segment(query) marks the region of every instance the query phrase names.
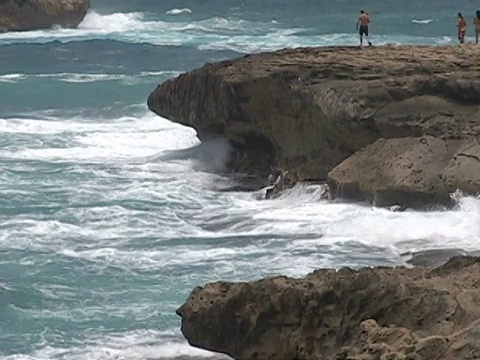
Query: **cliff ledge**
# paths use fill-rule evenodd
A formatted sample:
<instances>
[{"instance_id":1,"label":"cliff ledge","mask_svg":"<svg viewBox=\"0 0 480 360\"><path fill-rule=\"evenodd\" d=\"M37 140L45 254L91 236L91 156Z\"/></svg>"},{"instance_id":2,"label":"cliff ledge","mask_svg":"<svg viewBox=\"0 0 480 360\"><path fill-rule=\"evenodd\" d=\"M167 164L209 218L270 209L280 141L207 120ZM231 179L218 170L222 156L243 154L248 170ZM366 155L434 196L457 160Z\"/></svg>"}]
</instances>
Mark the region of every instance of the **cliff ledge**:
<instances>
[{"instance_id":1,"label":"cliff ledge","mask_svg":"<svg viewBox=\"0 0 480 360\"><path fill-rule=\"evenodd\" d=\"M432 204L451 205L449 194L458 189L471 195L480 191L480 147L477 140L480 130L480 65L477 48L473 46L387 46L362 49L355 47L300 48L247 56L204 66L161 84L148 98L149 108L159 115L196 129L201 139L206 133L225 136L237 150L229 165L231 171L267 175L271 168L289 170L289 176L298 181L328 181L333 195L387 206L397 204L414 207Z\"/></svg>"}]
</instances>

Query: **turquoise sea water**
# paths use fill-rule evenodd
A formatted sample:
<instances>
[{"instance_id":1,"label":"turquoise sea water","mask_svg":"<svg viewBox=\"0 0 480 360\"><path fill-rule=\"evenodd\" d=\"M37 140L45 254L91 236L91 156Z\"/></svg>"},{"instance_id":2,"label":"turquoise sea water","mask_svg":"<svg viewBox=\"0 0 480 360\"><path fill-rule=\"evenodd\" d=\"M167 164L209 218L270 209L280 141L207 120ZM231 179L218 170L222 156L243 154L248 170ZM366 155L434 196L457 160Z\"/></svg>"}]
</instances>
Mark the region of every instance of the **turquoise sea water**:
<instances>
[{"instance_id":1,"label":"turquoise sea water","mask_svg":"<svg viewBox=\"0 0 480 360\"><path fill-rule=\"evenodd\" d=\"M195 132L148 113L145 100L158 83L203 64L248 53L294 46L357 44L354 28L360 5L354 1L261 0L201 0L92 0L92 9L78 29L0 34L0 359L166 359L213 356L189 347L181 336L175 309L181 305L193 287L215 280L248 280L279 274L302 276L319 267L361 266L404 263L403 252L435 248L458 247L468 250L480 249L480 202L473 198L461 198L457 209L450 211L395 213L360 204L322 202L315 187L297 188L279 200L261 201L263 193L219 192L230 180L209 172L224 162L227 149L217 142L194 152L174 152L200 145ZM458 11L474 14L474 1L367 1L360 6L373 13L373 43L455 44L455 16Z\"/></svg>"}]
</instances>

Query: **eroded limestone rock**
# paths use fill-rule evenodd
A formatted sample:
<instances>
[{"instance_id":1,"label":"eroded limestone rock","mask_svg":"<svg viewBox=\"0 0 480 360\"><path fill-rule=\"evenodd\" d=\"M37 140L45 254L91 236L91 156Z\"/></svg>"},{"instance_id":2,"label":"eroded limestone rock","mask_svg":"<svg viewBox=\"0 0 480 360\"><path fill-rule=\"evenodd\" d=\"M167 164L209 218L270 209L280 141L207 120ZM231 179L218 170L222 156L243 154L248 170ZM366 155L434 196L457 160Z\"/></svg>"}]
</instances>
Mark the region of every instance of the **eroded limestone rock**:
<instances>
[{"instance_id":1,"label":"eroded limestone rock","mask_svg":"<svg viewBox=\"0 0 480 360\"><path fill-rule=\"evenodd\" d=\"M303 48L246 56L242 58L207 65L161 84L149 97L148 104L151 110L162 116L196 129L201 137L209 132L227 137L236 150L228 166L232 172L260 173L267 178L270 167L288 169L292 181L326 181L329 173L331 181L341 184L344 190L350 185L346 180L358 183L359 190L342 192L344 197L366 199L380 203L409 206L449 203L447 192L459 189L471 195L480 191L480 152L477 141L480 134L480 74L476 47L428 46L387 46L359 50L355 47ZM379 176L374 179L375 187L365 184L367 176L360 167L366 165L366 158L359 166L346 159L365 147L373 162L366 166ZM415 153L406 148L409 144L416 144L421 139L430 139L428 148L415 145L417 159L413 160ZM402 155L412 156L412 169L402 165ZM404 149L403 155L390 149L395 143ZM427 176L419 183L416 171L422 170ZM359 174L358 179L350 174L339 176L340 171ZM439 159L430 164L424 158ZM388 139L398 139L390 144ZM390 158L384 152L389 149ZM452 152L450 146L459 150Z\"/></svg>"},{"instance_id":2,"label":"eroded limestone rock","mask_svg":"<svg viewBox=\"0 0 480 360\"><path fill-rule=\"evenodd\" d=\"M432 270L425 268L367 268L355 271L349 269L333 270L318 270L301 279L282 277L271 278L249 283L233 283L219 282L196 288L177 312L182 318L182 332L192 345L213 351L224 353L236 359L250 359L375 360L400 359L405 360L476 359L480 358L480 258L458 257L452 259L444 265Z\"/></svg>"},{"instance_id":3,"label":"eroded limestone rock","mask_svg":"<svg viewBox=\"0 0 480 360\"><path fill-rule=\"evenodd\" d=\"M90 5L89 0L0 0L0 32L11 31L24 31L48 28L57 25L62 27L71 28L77 27L79 23L83 20Z\"/></svg>"},{"instance_id":4,"label":"eroded limestone rock","mask_svg":"<svg viewBox=\"0 0 480 360\"><path fill-rule=\"evenodd\" d=\"M367 200L378 206L386 206L399 205L412 208L420 208L436 205L451 206L455 203L452 194L459 189L467 194L476 195L480 189L480 146L477 138L453 139L445 139L429 136L418 138L411 137L392 139L381 139L357 152L332 170L328 176L328 182L333 191L333 195L337 197L345 197L362 201Z\"/></svg>"}]
</instances>

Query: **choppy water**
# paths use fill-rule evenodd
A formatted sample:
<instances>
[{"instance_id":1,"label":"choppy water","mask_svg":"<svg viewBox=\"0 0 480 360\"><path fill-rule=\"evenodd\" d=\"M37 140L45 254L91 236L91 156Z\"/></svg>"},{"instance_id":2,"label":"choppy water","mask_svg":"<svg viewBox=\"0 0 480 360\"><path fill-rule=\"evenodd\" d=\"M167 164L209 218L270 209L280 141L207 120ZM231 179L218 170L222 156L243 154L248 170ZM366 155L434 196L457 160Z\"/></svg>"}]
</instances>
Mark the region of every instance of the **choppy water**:
<instances>
[{"instance_id":1,"label":"choppy water","mask_svg":"<svg viewBox=\"0 0 480 360\"><path fill-rule=\"evenodd\" d=\"M195 132L148 113L145 99L158 83L202 64L251 52L294 46L343 44L357 44L353 31L358 10L347 1L268 0L264 1L202 0L177 1L131 0L93 0L92 9L79 29L0 34L0 359L153 359L213 356L189 347L179 333L179 319L174 313L194 286L221 279L248 280L279 274L302 276L316 268L404 263L401 252L456 246L468 250L480 249L480 202L473 198L462 198L457 209L451 211L395 213L365 205L319 201L317 188L296 188L279 200L261 201L263 193L218 192L230 181L207 171L222 164L228 150L220 143L209 144L194 157L172 151L199 145ZM456 11L473 11L471 1L436 1L434 6L418 2L369 0L364 7L374 14L373 39L376 43L454 44Z\"/></svg>"}]
</instances>

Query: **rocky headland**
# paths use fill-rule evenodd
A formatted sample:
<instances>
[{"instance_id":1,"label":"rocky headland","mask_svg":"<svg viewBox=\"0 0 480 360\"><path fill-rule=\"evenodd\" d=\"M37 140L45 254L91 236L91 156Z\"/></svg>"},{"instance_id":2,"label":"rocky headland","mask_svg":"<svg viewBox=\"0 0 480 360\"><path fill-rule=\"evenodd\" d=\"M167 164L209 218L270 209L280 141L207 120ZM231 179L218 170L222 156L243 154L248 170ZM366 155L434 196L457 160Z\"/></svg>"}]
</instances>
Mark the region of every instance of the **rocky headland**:
<instances>
[{"instance_id":1,"label":"rocky headland","mask_svg":"<svg viewBox=\"0 0 480 360\"><path fill-rule=\"evenodd\" d=\"M476 195L480 188L480 147L478 141L480 130L480 49L473 46L385 46L361 49L354 47L301 48L247 56L204 66L161 84L147 99L150 109L161 116L196 129L200 138L213 134L227 138L236 150L229 163L229 171L259 175L266 178L272 168L287 172L293 181L328 181L332 196L371 202L379 206L400 205L410 207L422 207L432 205L451 205L450 193L457 191Z\"/></svg>"},{"instance_id":2,"label":"rocky headland","mask_svg":"<svg viewBox=\"0 0 480 360\"><path fill-rule=\"evenodd\" d=\"M356 271L346 268L338 270L318 270L301 279L282 277L271 278L249 283L233 283L219 282L196 288L177 312L182 318L182 332L193 346L226 354L236 359L372 360L437 360L480 359L480 258L457 257L437 268L367 268Z\"/></svg>"},{"instance_id":3,"label":"rocky headland","mask_svg":"<svg viewBox=\"0 0 480 360\"><path fill-rule=\"evenodd\" d=\"M0 32L13 31L25 31L49 28L53 26L59 26L67 28L75 28L84 18L90 5L90 0L0 0Z\"/></svg>"},{"instance_id":4,"label":"rocky headland","mask_svg":"<svg viewBox=\"0 0 480 360\"><path fill-rule=\"evenodd\" d=\"M275 186L267 192L268 198L300 181L327 182L331 191L325 196L367 201L379 206L422 207L452 205L451 194L458 190L475 196L480 190L480 51L477 47L387 46L361 49L350 47L292 49L254 55L207 65L159 85L148 99L149 108L159 115L196 129L201 140L215 135L227 138L235 150L227 166L230 172L261 176ZM459 249L444 249L411 254L413 267L318 270L301 279L278 277L246 283L219 282L196 288L177 312L182 318L182 332L193 346L225 354L237 359L380 360L480 359L480 258L468 257Z\"/></svg>"}]
</instances>

